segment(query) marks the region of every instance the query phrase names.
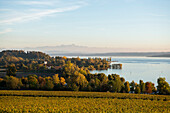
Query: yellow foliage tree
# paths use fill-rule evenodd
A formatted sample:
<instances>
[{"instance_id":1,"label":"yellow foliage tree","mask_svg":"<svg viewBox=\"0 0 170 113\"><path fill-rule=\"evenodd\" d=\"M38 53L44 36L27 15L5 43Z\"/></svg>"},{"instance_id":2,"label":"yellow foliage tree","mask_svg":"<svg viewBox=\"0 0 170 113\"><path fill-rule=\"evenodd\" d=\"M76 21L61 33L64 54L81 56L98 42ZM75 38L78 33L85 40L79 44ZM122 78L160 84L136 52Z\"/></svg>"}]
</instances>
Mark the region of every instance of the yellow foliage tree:
<instances>
[{"instance_id":1,"label":"yellow foliage tree","mask_svg":"<svg viewBox=\"0 0 170 113\"><path fill-rule=\"evenodd\" d=\"M58 75L59 74L55 74L53 77L54 84L59 84L60 82Z\"/></svg>"},{"instance_id":2,"label":"yellow foliage tree","mask_svg":"<svg viewBox=\"0 0 170 113\"><path fill-rule=\"evenodd\" d=\"M62 77L60 77L60 81L61 85L65 85L66 83L64 78Z\"/></svg>"}]
</instances>

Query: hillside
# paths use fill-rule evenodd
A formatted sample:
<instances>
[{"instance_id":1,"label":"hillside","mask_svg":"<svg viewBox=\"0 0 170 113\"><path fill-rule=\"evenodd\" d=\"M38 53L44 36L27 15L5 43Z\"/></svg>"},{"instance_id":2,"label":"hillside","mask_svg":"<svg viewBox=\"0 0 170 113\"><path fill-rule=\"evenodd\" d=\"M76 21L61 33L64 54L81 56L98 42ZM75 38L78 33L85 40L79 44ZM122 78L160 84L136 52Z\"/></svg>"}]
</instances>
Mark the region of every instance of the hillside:
<instances>
[{"instance_id":1,"label":"hillside","mask_svg":"<svg viewBox=\"0 0 170 113\"><path fill-rule=\"evenodd\" d=\"M31 59L43 59L51 57L50 56L44 53L35 51L30 51L26 52L22 50L5 50L1 52L0 53L0 57L6 57L10 56L11 58L11 56L16 57L20 57L26 59L24 58Z\"/></svg>"},{"instance_id":2,"label":"hillside","mask_svg":"<svg viewBox=\"0 0 170 113\"><path fill-rule=\"evenodd\" d=\"M74 64L74 65L84 69L85 70L84 68L86 68L89 70L105 70L109 68L110 67L108 59L95 58L81 59L79 57L75 58L60 57L58 56L52 57L45 53L41 52L34 51L30 51L26 52L22 50L7 50L0 52L0 68L5 69L7 68L7 66L14 64L17 70L21 72L28 72L32 71L37 72L41 71L46 72L54 72L63 68L68 62L68 61ZM46 65L45 63L46 61Z\"/></svg>"}]
</instances>

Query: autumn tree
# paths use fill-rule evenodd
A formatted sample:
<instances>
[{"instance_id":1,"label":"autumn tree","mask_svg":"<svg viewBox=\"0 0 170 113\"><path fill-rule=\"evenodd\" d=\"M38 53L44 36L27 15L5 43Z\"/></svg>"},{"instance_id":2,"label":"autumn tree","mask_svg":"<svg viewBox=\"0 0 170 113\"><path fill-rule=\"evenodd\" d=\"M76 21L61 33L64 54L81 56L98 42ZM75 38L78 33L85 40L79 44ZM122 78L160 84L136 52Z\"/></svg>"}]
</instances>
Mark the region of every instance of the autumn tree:
<instances>
[{"instance_id":1,"label":"autumn tree","mask_svg":"<svg viewBox=\"0 0 170 113\"><path fill-rule=\"evenodd\" d=\"M108 91L109 90L108 81L108 77L104 74L101 76L99 76L100 84L100 91Z\"/></svg>"},{"instance_id":2,"label":"autumn tree","mask_svg":"<svg viewBox=\"0 0 170 113\"><path fill-rule=\"evenodd\" d=\"M29 67L28 69L28 65L27 67L26 65L22 63L21 66L22 70L24 71L28 71Z\"/></svg>"},{"instance_id":3,"label":"autumn tree","mask_svg":"<svg viewBox=\"0 0 170 113\"><path fill-rule=\"evenodd\" d=\"M6 76L5 81L6 79L6 84L7 88L12 89L21 89L19 88L23 85L22 84L20 80L21 79L19 79L15 77L11 76L10 77Z\"/></svg>"},{"instance_id":4,"label":"autumn tree","mask_svg":"<svg viewBox=\"0 0 170 113\"><path fill-rule=\"evenodd\" d=\"M64 57L62 58L66 60L68 58L66 56L62 56Z\"/></svg>"},{"instance_id":5,"label":"autumn tree","mask_svg":"<svg viewBox=\"0 0 170 113\"><path fill-rule=\"evenodd\" d=\"M39 89L45 89L46 82L45 78L44 78L40 76L38 78L39 85Z\"/></svg>"},{"instance_id":6,"label":"autumn tree","mask_svg":"<svg viewBox=\"0 0 170 113\"><path fill-rule=\"evenodd\" d=\"M97 78L93 78L95 79L91 79L89 83L90 87L91 85L91 90L96 91L100 91L100 85L101 83L99 79Z\"/></svg>"},{"instance_id":7,"label":"autumn tree","mask_svg":"<svg viewBox=\"0 0 170 113\"><path fill-rule=\"evenodd\" d=\"M76 77L72 77L76 79L75 80L76 85L80 87L80 90L82 90L87 86L88 82L85 76L82 74L78 72L75 72L74 75Z\"/></svg>"},{"instance_id":8,"label":"autumn tree","mask_svg":"<svg viewBox=\"0 0 170 113\"><path fill-rule=\"evenodd\" d=\"M60 90L60 80L58 76L58 74L55 74L53 77L54 89L56 90Z\"/></svg>"},{"instance_id":9,"label":"autumn tree","mask_svg":"<svg viewBox=\"0 0 170 113\"><path fill-rule=\"evenodd\" d=\"M64 78L62 77L60 77L60 83L63 87L66 83L66 82Z\"/></svg>"},{"instance_id":10,"label":"autumn tree","mask_svg":"<svg viewBox=\"0 0 170 113\"><path fill-rule=\"evenodd\" d=\"M6 83L3 78L0 78L0 88L3 87L7 86L6 85Z\"/></svg>"},{"instance_id":11,"label":"autumn tree","mask_svg":"<svg viewBox=\"0 0 170 113\"><path fill-rule=\"evenodd\" d=\"M46 80L45 89L50 90L51 90L55 87L54 86L52 79L46 78Z\"/></svg>"},{"instance_id":12,"label":"autumn tree","mask_svg":"<svg viewBox=\"0 0 170 113\"><path fill-rule=\"evenodd\" d=\"M125 84L125 92L128 93L130 92L130 86L128 81L126 81Z\"/></svg>"},{"instance_id":13,"label":"autumn tree","mask_svg":"<svg viewBox=\"0 0 170 113\"><path fill-rule=\"evenodd\" d=\"M54 84L59 84L60 82L58 75L59 74L55 74L53 77L53 80Z\"/></svg>"},{"instance_id":14,"label":"autumn tree","mask_svg":"<svg viewBox=\"0 0 170 113\"><path fill-rule=\"evenodd\" d=\"M120 79L124 85L125 82L125 79L122 77Z\"/></svg>"},{"instance_id":15,"label":"autumn tree","mask_svg":"<svg viewBox=\"0 0 170 113\"><path fill-rule=\"evenodd\" d=\"M16 76L16 72L17 70L15 64L10 64L12 65L8 65L6 72L7 75L10 76Z\"/></svg>"},{"instance_id":16,"label":"autumn tree","mask_svg":"<svg viewBox=\"0 0 170 113\"><path fill-rule=\"evenodd\" d=\"M25 89L26 87L26 89L29 88L28 82L28 78L27 77L23 77L22 76L21 81L23 85Z\"/></svg>"},{"instance_id":17,"label":"autumn tree","mask_svg":"<svg viewBox=\"0 0 170 113\"><path fill-rule=\"evenodd\" d=\"M151 94L152 92L152 84L150 82L146 82L146 87L145 85L146 89L146 93Z\"/></svg>"},{"instance_id":18,"label":"autumn tree","mask_svg":"<svg viewBox=\"0 0 170 113\"><path fill-rule=\"evenodd\" d=\"M154 83L151 82L152 90L152 92L156 93L157 91L157 90Z\"/></svg>"}]
</instances>

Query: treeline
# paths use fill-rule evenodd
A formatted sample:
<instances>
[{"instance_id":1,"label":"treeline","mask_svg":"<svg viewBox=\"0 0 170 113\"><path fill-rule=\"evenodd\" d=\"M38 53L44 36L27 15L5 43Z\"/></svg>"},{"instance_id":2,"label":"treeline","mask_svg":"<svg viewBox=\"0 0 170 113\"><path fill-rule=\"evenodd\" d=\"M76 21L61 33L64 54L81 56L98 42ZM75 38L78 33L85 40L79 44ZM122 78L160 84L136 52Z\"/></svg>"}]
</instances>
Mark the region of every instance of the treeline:
<instances>
[{"instance_id":1,"label":"treeline","mask_svg":"<svg viewBox=\"0 0 170 113\"><path fill-rule=\"evenodd\" d=\"M0 78L0 89L5 89L12 90L16 89L29 90L45 90L64 91L90 91L105 92L107 91L121 93L127 93L146 94L157 94L170 95L170 88L169 84L165 81L165 78L160 78L158 79L158 83L157 90L153 83L149 82L144 83L141 79L140 82L140 84L138 84L133 81L129 83L128 81L124 82L121 81L121 79L113 80L108 80L107 82L101 81L98 78L92 79L89 81L85 81L81 80L78 78L75 80L77 84L73 83L72 83L68 80L66 80L70 82L66 83L66 82L65 78L57 76L59 75L57 74L53 75L55 76L49 77L51 76L45 77L46 76L43 77L34 75L30 75L27 77L18 78L13 76L5 76L4 78ZM112 75L110 76L114 76L118 77L118 75ZM103 74L98 74L101 75Z\"/></svg>"},{"instance_id":2,"label":"treeline","mask_svg":"<svg viewBox=\"0 0 170 113\"><path fill-rule=\"evenodd\" d=\"M50 76L46 77L46 76L43 77L34 75L30 75L26 77L18 78L17 78L13 76L4 76L6 77L0 79L0 88L3 89L21 89L42 90L54 90L59 91L57 90L72 91L96 91L107 92L105 91L124 93L150 94L162 94L169 95L170 93L170 88L169 84L165 80L165 78L158 78L158 84L157 89L152 82L142 82L144 81L140 80L139 84L133 81L129 83L127 80L126 82L125 79L116 74L112 74L107 76L106 75L102 73L98 74L92 74L87 70L83 69L85 68L80 68L76 65L70 62L68 62L65 66L61 75L55 74L55 75L50 77Z\"/></svg>"},{"instance_id":3,"label":"treeline","mask_svg":"<svg viewBox=\"0 0 170 113\"><path fill-rule=\"evenodd\" d=\"M1 52L0 53L0 57L12 56L17 57L22 57L23 59L27 59L25 58L30 59L44 59L48 58L46 59L50 58L50 56L42 52L36 51L28 51L26 52L22 50L5 50Z\"/></svg>"},{"instance_id":4,"label":"treeline","mask_svg":"<svg viewBox=\"0 0 170 113\"><path fill-rule=\"evenodd\" d=\"M110 66L110 65L109 61L111 60L110 58L108 59L95 58L81 59L79 57L75 58L59 57L60 56L54 57L50 57L50 56L46 54L41 52L37 52L33 51L25 52L21 50L8 50L0 52L0 68L6 69L8 65L15 64L17 70L19 71L53 71L57 70L59 69L55 67L58 66L62 68L68 61L70 61L76 65L77 65L80 67L84 67L89 69L90 70L105 70L109 68ZM45 66L44 62L48 62L47 63ZM49 69L50 66L50 70Z\"/></svg>"}]
</instances>

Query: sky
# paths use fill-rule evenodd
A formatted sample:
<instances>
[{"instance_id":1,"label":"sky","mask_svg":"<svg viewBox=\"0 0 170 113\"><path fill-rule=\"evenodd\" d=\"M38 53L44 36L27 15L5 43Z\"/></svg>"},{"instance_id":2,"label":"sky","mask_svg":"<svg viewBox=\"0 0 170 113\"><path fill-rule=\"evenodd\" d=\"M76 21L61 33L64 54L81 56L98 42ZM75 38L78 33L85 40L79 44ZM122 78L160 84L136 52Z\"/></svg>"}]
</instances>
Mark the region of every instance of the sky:
<instances>
[{"instance_id":1,"label":"sky","mask_svg":"<svg viewBox=\"0 0 170 113\"><path fill-rule=\"evenodd\" d=\"M123 49L138 51L156 51L163 52L170 51L170 0L0 0L0 48L18 48L31 47L48 46L69 45L73 44L81 46L95 47L99 47L116 48L121 51L123 47Z\"/></svg>"}]
</instances>

